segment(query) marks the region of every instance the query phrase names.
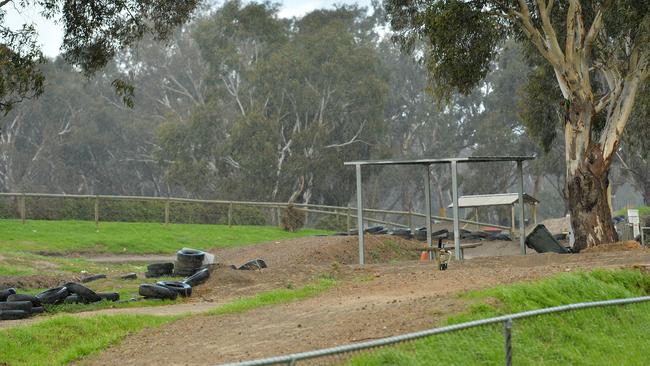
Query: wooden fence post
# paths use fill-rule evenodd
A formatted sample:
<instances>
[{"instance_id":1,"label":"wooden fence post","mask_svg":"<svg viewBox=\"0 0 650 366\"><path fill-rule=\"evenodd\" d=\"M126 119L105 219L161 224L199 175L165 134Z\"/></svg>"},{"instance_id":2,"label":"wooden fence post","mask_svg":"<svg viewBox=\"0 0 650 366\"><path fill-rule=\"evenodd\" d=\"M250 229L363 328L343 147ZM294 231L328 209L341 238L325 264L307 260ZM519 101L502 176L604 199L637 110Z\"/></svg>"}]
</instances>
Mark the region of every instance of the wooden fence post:
<instances>
[{"instance_id":1,"label":"wooden fence post","mask_svg":"<svg viewBox=\"0 0 650 366\"><path fill-rule=\"evenodd\" d=\"M165 226L168 226L169 222L170 212L170 199L168 196L165 202Z\"/></svg>"},{"instance_id":2,"label":"wooden fence post","mask_svg":"<svg viewBox=\"0 0 650 366\"><path fill-rule=\"evenodd\" d=\"M229 204L228 211L228 227L231 227L232 225L232 217L233 205L232 200Z\"/></svg>"},{"instance_id":3,"label":"wooden fence post","mask_svg":"<svg viewBox=\"0 0 650 366\"><path fill-rule=\"evenodd\" d=\"M99 200L98 195L96 195L94 205L94 212L95 218L96 228L99 229Z\"/></svg>"},{"instance_id":4,"label":"wooden fence post","mask_svg":"<svg viewBox=\"0 0 650 366\"><path fill-rule=\"evenodd\" d=\"M19 203L20 207L20 212L21 220L22 224L25 224L26 218L26 208L25 197L25 193L22 193L21 196Z\"/></svg>"},{"instance_id":5,"label":"wooden fence post","mask_svg":"<svg viewBox=\"0 0 650 366\"><path fill-rule=\"evenodd\" d=\"M412 212L410 206L409 208L407 218L408 226L411 231L414 232L414 227L412 217Z\"/></svg>"},{"instance_id":6,"label":"wooden fence post","mask_svg":"<svg viewBox=\"0 0 650 366\"><path fill-rule=\"evenodd\" d=\"M348 205L347 212L347 228L348 234L351 229L351 209Z\"/></svg>"}]
</instances>

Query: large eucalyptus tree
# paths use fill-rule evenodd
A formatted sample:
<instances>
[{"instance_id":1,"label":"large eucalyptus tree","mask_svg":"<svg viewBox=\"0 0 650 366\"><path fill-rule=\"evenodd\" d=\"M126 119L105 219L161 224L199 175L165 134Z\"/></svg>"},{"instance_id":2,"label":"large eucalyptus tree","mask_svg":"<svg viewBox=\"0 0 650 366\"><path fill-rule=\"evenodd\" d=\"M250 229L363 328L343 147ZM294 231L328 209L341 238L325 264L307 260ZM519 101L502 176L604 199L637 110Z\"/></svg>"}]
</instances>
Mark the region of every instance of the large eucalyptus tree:
<instances>
[{"instance_id":1,"label":"large eucalyptus tree","mask_svg":"<svg viewBox=\"0 0 650 366\"><path fill-rule=\"evenodd\" d=\"M564 1L542 0L386 0L385 7L397 38L408 51L420 40L429 46L421 56L428 68L432 90L441 99L455 91L468 92L484 78L503 41L509 37L514 37L528 47L530 56L540 58L541 64L550 67L563 100L560 110L565 140L566 188L578 249L616 240L607 197L609 170L634 105L638 91L650 75L650 2L646 0L572 0Z\"/></svg>"}]
</instances>

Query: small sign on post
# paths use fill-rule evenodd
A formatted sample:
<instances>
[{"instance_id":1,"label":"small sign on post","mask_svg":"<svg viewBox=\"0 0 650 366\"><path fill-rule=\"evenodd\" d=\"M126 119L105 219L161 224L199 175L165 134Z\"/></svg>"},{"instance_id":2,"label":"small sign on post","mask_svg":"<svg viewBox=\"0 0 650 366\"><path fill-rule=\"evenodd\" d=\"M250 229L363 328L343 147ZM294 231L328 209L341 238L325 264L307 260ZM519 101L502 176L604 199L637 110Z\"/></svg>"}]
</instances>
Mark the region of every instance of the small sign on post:
<instances>
[{"instance_id":1,"label":"small sign on post","mask_svg":"<svg viewBox=\"0 0 650 366\"><path fill-rule=\"evenodd\" d=\"M637 209L628 209L627 211L628 219L628 223L632 224L633 232L633 238L635 238L640 235L640 225L639 210Z\"/></svg>"}]
</instances>

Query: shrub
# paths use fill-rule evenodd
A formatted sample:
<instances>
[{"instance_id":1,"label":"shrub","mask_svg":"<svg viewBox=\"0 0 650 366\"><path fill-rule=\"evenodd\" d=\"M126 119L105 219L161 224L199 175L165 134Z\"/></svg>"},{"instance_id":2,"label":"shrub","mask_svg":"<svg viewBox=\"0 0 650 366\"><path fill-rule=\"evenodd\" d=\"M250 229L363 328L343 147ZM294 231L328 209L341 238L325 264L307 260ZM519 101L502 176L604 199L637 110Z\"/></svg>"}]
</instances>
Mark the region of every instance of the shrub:
<instances>
[{"instance_id":1,"label":"shrub","mask_svg":"<svg viewBox=\"0 0 650 366\"><path fill-rule=\"evenodd\" d=\"M302 211L296 208L293 204L289 204L284 210L281 219L281 227L285 230L290 232L294 232L300 229L304 226L305 220L305 213Z\"/></svg>"}]
</instances>

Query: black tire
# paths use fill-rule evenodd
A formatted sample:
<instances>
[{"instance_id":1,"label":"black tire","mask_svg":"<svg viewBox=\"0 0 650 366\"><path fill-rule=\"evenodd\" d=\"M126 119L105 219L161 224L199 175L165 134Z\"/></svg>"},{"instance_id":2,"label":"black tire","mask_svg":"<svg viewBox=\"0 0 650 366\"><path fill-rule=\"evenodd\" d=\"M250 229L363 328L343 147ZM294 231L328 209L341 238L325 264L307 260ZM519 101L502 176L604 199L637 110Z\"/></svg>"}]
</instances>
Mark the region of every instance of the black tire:
<instances>
[{"instance_id":1,"label":"black tire","mask_svg":"<svg viewBox=\"0 0 650 366\"><path fill-rule=\"evenodd\" d=\"M166 299L174 300L177 298L178 294L174 291L166 287L158 285L152 284L141 284L139 288L139 294L147 298L151 298Z\"/></svg>"},{"instance_id":2,"label":"black tire","mask_svg":"<svg viewBox=\"0 0 650 366\"><path fill-rule=\"evenodd\" d=\"M40 314L45 312L45 311L44 307L32 307L31 314Z\"/></svg>"},{"instance_id":3,"label":"black tire","mask_svg":"<svg viewBox=\"0 0 650 366\"><path fill-rule=\"evenodd\" d=\"M42 306L42 304L41 300L36 297L36 296L24 294L13 294L9 296L8 296L6 300L7 301L13 301L11 302L20 301L30 301L34 307Z\"/></svg>"},{"instance_id":4,"label":"black tire","mask_svg":"<svg viewBox=\"0 0 650 366\"><path fill-rule=\"evenodd\" d=\"M0 311L0 320L12 320L23 319L29 317L31 314L31 312L27 312L23 310L4 310Z\"/></svg>"},{"instance_id":5,"label":"black tire","mask_svg":"<svg viewBox=\"0 0 650 366\"><path fill-rule=\"evenodd\" d=\"M45 291L37 295L36 296L42 304L61 304L70 293L66 287L56 287L58 288L53 288Z\"/></svg>"},{"instance_id":6,"label":"black tire","mask_svg":"<svg viewBox=\"0 0 650 366\"><path fill-rule=\"evenodd\" d=\"M147 266L148 272L154 273L158 273L162 275L167 274L171 274L174 268L174 263L154 263Z\"/></svg>"},{"instance_id":7,"label":"black tire","mask_svg":"<svg viewBox=\"0 0 650 366\"><path fill-rule=\"evenodd\" d=\"M98 293L96 294L102 298L102 300L110 301L114 302L119 300L121 298L120 297L119 293L113 292L107 292L103 293Z\"/></svg>"},{"instance_id":8,"label":"black tire","mask_svg":"<svg viewBox=\"0 0 650 366\"><path fill-rule=\"evenodd\" d=\"M157 286L158 285L166 287L176 292L179 296L184 297L190 297L192 293L192 286L188 284L182 282L176 281L161 281L157 282Z\"/></svg>"},{"instance_id":9,"label":"black tire","mask_svg":"<svg viewBox=\"0 0 650 366\"><path fill-rule=\"evenodd\" d=\"M29 312L33 311L32 310L33 306L31 301L11 301L7 302L0 302L0 311L9 310L21 310Z\"/></svg>"},{"instance_id":10,"label":"black tire","mask_svg":"<svg viewBox=\"0 0 650 366\"><path fill-rule=\"evenodd\" d=\"M101 279L104 279L108 277L104 274L99 274L97 275L96 275L85 277L80 280L81 283L86 283Z\"/></svg>"},{"instance_id":11,"label":"black tire","mask_svg":"<svg viewBox=\"0 0 650 366\"><path fill-rule=\"evenodd\" d=\"M85 302L89 302L89 303L101 301L101 297L97 295L94 291L78 283L71 282L64 285L70 293L76 294Z\"/></svg>"},{"instance_id":12,"label":"black tire","mask_svg":"<svg viewBox=\"0 0 650 366\"><path fill-rule=\"evenodd\" d=\"M176 266L186 267L193 268L197 268L201 266L205 257L205 253L201 251L190 249L182 249L177 252L177 261Z\"/></svg>"},{"instance_id":13,"label":"black tire","mask_svg":"<svg viewBox=\"0 0 650 366\"><path fill-rule=\"evenodd\" d=\"M147 278L153 278L162 277L163 275L157 273L153 273L148 271L144 273L146 279Z\"/></svg>"},{"instance_id":14,"label":"black tire","mask_svg":"<svg viewBox=\"0 0 650 366\"><path fill-rule=\"evenodd\" d=\"M83 303L83 300L76 294L71 294L64 299L63 303L66 304L74 304Z\"/></svg>"},{"instance_id":15,"label":"black tire","mask_svg":"<svg viewBox=\"0 0 650 366\"><path fill-rule=\"evenodd\" d=\"M119 276L120 279L128 280L133 279L137 279L137 274L133 272Z\"/></svg>"},{"instance_id":16,"label":"black tire","mask_svg":"<svg viewBox=\"0 0 650 366\"><path fill-rule=\"evenodd\" d=\"M11 295L16 294L16 290L13 288L5 288L7 289L0 290L0 301L7 301L7 297Z\"/></svg>"},{"instance_id":17,"label":"black tire","mask_svg":"<svg viewBox=\"0 0 650 366\"><path fill-rule=\"evenodd\" d=\"M205 268L184 279L182 282L194 287L207 281L207 280L210 276L209 269Z\"/></svg>"},{"instance_id":18,"label":"black tire","mask_svg":"<svg viewBox=\"0 0 650 366\"><path fill-rule=\"evenodd\" d=\"M258 270L263 268L267 268L267 266L264 260L260 259L255 259L250 261L239 267L239 270Z\"/></svg>"}]
</instances>

